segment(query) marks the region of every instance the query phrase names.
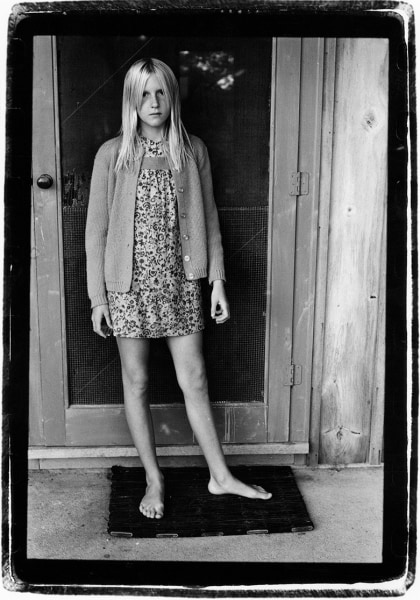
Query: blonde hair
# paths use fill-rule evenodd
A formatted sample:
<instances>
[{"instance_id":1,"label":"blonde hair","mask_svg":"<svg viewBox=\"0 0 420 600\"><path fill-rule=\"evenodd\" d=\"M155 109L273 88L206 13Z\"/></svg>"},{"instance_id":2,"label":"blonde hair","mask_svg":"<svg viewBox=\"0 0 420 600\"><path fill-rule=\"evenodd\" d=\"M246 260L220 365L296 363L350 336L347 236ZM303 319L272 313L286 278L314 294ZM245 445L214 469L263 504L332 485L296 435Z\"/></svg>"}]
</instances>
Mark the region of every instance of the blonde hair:
<instances>
[{"instance_id":1,"label":"blonde hair","mask_svg":"<svg viewBox=\"0 0 420 600\"><path fill-rule=\"evenodd\" d=\"M169 161L178 172L185 166L189 157L193 157L192 145L181 119L179 89L178 83L172 70L163 62L154 58L147 58L136 61L130 68L125 76L122 105L122 122L120 133L122 140L115 168L116 172L124 168L131 168L139 153L140 145L139 119L138 114L147 80L151 74L155 74L163 90L169 101L170 113L165 125L164 136L164 151Z\"/></svg>"}]
</instances>

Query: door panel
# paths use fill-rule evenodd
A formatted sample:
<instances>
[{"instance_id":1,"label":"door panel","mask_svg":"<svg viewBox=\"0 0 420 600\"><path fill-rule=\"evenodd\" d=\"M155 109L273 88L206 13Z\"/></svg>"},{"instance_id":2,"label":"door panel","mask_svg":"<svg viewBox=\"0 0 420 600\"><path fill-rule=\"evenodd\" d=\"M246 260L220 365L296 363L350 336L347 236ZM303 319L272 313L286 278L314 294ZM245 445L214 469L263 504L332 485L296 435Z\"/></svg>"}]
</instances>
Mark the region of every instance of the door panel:
<instances>
[{"instance_id":1,"label":"door panel","mask_svg":"<svg viewBox=\"0 0 420 600\"><path fill-rule=\"evenodd\" d=\"M209 148L224 245L232 321L220 328L210 322L205 333L205 351L216 423L221 442L233 444L279 443L280 452L307 452L312 338L313 259L316 246L316 178L311 173L309 198L289 195L290 174L300 169L316 169L322 69L322 43L294 38L276 40L208 39L68 38L56 39L36 36L34 72L34 175L49 170L54 174L54 187L45 191L34 186L34 210L36 258L33 270L34 299L38 293L40 348L46 358L40 362L43 430L46 445L91 446L132 445L124 414L119 360L115 340L103 341L91 331L89 302L86 295L84 233L90 174L97 147L118 132L123 76L145 45L149 56L158 55L178 71L183 105L183 117L188 129L203 138ZM151 402L157 444L171 446L192 445L194 441L166 345L163 341L153 343L151 370ZM285 386L285 378L295 360L302 364L302 385ZM204 285L204 299L208 306L209 296ZM50 428L50 417L60 423ZM46 122L50 125L42 130L38 125Z\"/></svg>"},{"instance_id":2,"label":"door panel","mask_svg":"<svg viewBox=\"0 0 420 600\"><path fill-rule=\"evenodd\" d=\"M270 320L268 328L268 355L267 368L269 405L268 420L268 442L303 442L308 440L311 391L312 345L318 207L319 157L322 105L323 59L323 39L282 38L276 41L274 58L276 65L273 80L274 136L272 160L272 198L270 228L271 249L270 254ZM293 173L306 173L309 181L307 190L296 191L292 178Z\"/></svg>"},{"instance_id":3,"label":"door panel","mask_svg":"<svg viewBox=\"0 0 420 600\"><path fill-rule=\"evenodd\" d=\"M189 38L144 39L148 55L157 55L170 64L179 77L184 121L188 130L203 138L208 146L212 164L215 195L219 210L225 253L229 297L232 311L232 320L221 329L207 318L205 344L212 400L219 403L264 402L264 370L267 254L268 165L270 133L271 39ZM111 339L105 343L91 331L89 303L86 295L84 237L90 172L97 147L119 129L121 93L127 63L138 57L139 42L137 38L66 37L58 38L58 93L61 117L60 121L61 157L63 176L63 212L64 268L67 321L67 356L69 368L69 406L123 404L119 358L115 340ZM164 341L153 341L150 369L150 400L153 405L183 403L169 352ZM207 317L210 300L208 285L204 283L204 299ZM84 59L87 55L93 58L88 64Z\"/></svg>"},{"instance_id":4,"label":"door panel","mask_svg":"<svg viewBox=\"0 0 420 600\"><path fill-rule=\"evenodd\" d=\"M223 442L264 442L266 438L266 405L264 401L264 360L266 303L268 172L270 116L271 40L214 40L184 39L171 41L151 40L148 49L179 69L184 117L187 127L206 141L212 159L216 201L219 208L230 290L229 295L234 315L230 323L223 328L216 327L211 321L207 324L205 350L217 428ZM66 445L129 444L131 440L123 416L120 366L115 340L102 341L91 330L89 302L86 295L84 233L91 167L97 146L118 131L122 84L127 64L127 54L134 61L132 44L138 49L138 40L112 38L112 52L109 39L65 38L57 40L58 84L53 90L58 99L60 119L51 135L54 140L44 151L52 150L60 139L61 155L57 155L62 174L61 199L62 215L53 207L62 227L56 235L63 240L63 256L54 262L58 275L63 278L66 315L63 358L68 366L68 397L64 413L65 441ZM190 444L194 442L168 350L164 341L155 341L152 346L150 395L158 444ZM246 120L259 115L259 127L250 133ZM55 60L54 40L44 39L42 43L50 48L50 64ZM192 108L201 102L201 120ZM206 284L203 297L208 308L210 300ZM84 59L88 53L93 58L87 66ZM218 118L209 119L210 108ZM60 190L58 185L55 201L59 200Z\"/></svg>"}]
</instances>

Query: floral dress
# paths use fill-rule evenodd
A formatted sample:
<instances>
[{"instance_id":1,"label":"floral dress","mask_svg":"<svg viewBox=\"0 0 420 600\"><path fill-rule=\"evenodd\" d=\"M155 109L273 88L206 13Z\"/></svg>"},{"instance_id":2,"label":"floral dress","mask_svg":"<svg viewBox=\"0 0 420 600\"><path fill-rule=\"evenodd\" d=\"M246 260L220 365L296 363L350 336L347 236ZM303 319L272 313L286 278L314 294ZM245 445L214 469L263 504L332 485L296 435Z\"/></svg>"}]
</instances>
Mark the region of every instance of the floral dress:
<instances>
[{"instance_id":1,"label":"floral dress","mask_svg":"<svg viewBox=\"0 0 420 600\"><path fill-rule=\"evenodd\" d=\"M133 276L130 292L107 292L114 336L134 338L155 338L190 334L204 329L200 280L187 280L184 271L178 219L175 184L171 171L167 169L140 169L137 185L134 234ZM141 142L145 150L145 156L158 157L164 156L162 142L156 142L142 137Z\"/></svg>"}]
</instances>

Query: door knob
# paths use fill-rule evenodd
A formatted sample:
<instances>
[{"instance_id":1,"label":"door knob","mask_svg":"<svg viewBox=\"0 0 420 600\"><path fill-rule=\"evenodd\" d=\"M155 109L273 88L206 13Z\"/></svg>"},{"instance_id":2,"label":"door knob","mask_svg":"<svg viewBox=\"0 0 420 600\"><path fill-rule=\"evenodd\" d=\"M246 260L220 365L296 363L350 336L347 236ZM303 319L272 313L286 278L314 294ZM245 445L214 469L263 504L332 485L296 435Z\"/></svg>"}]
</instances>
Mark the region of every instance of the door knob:
<instances>
[{"instance_id":1,"label":"door knob","mask_svg":"<svg viewBox=\"0 0 420 600\"><path fill-rule=\"evenodd\" d=\"M37 180L37 184L39 188L46 189L50 188L53 184L53 179L50 175L46 174L43 174L39 176Z\"/></svg>"}]
</instances>

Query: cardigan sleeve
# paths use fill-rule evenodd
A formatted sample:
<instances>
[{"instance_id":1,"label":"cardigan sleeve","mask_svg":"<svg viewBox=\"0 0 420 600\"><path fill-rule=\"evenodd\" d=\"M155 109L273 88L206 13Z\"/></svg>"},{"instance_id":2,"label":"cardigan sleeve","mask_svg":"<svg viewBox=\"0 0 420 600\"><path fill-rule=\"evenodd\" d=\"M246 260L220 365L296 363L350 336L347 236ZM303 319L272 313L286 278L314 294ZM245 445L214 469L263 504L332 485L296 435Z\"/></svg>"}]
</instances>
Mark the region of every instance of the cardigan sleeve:
<instances>
[{"instance_id":1,"label":"cardigan sleeve","mask_svg":"<svg viewBox=\"0 0 420 600\"><path fill-rule=\"evenodd\" d=\"M106 292L104 268L105 264L105 251L109 220L107 199L108 191L108 178L110 161L109 154L103 144L98 151L95 157L91 181L85 236L86 262L88 295L91 302L91 308L108 302Z\"/></svg>"},{"instance_id":2,"label":"cardigan sleeve","mask_svg":"<svg viewBox=\"0 0 420 600\"><path fill-rule=\"evenodd\" d=\"M223 249L217 207L214 198L210 161L206 146L201 142L197 155L204 206L206 225L207 241L208 263L208 274L209 284L215 280L220 279L226 281L224 263Z\"/></svg>"}]
</instances>

